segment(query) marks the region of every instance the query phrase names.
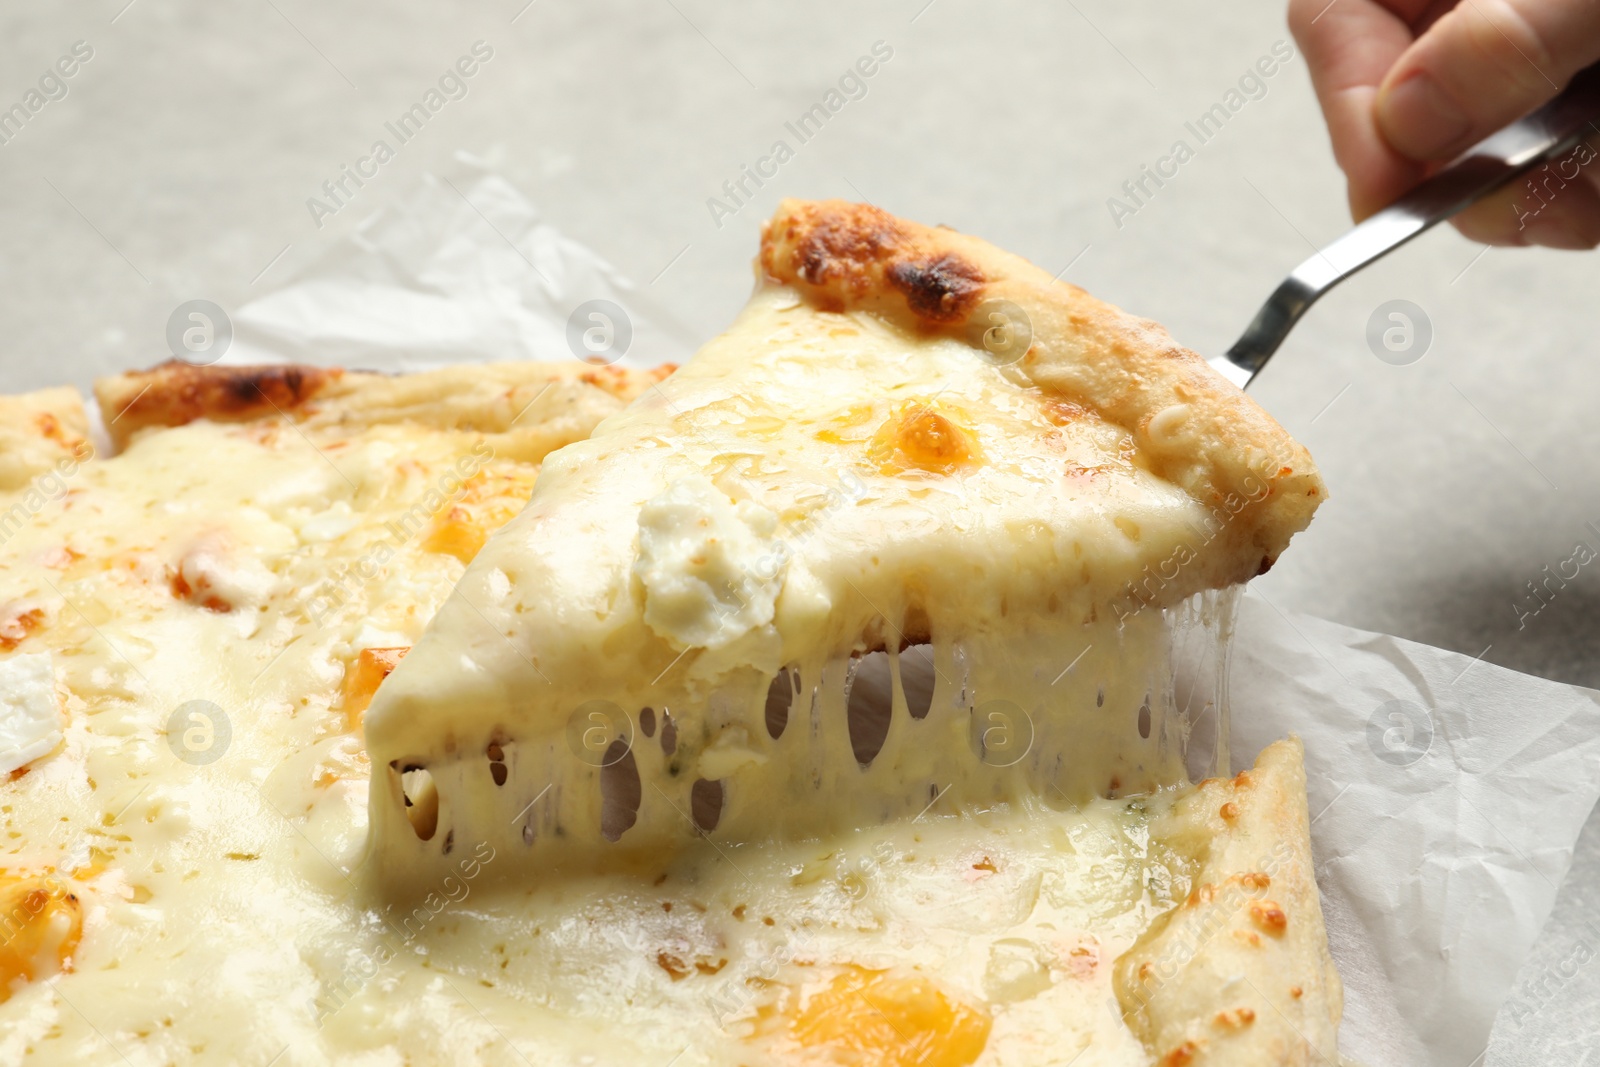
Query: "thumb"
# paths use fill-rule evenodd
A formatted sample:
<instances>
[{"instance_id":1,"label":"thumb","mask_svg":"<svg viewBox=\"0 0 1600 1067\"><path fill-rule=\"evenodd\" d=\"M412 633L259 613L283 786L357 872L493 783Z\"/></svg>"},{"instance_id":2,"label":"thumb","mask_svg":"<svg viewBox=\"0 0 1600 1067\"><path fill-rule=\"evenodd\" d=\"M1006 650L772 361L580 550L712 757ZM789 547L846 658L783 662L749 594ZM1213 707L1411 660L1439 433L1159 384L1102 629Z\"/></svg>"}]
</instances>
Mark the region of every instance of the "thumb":
<instances>
[{"instance_id":1,"label":"thumb","mask_svg":"<svg viewBox=\"0 0 1600 1067\"><path fill-rule=\"evenodd\" d=\"M1574 74L1600 57L1600 4L1589 0L1464 0L1428 28L1395 63L1382 83L1375 106L1379 129L1396 152L1416 160L1447 159L1554 97Z\"/></svg>"}]
</instances>

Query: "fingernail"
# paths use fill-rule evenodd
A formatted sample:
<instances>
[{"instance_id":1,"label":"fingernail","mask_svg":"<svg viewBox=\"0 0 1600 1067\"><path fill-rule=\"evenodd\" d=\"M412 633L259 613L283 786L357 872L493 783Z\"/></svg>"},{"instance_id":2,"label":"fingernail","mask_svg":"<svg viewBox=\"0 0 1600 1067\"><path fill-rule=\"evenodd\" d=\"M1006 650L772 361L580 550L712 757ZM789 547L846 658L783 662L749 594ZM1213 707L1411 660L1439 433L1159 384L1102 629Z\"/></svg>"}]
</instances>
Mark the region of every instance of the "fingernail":
<instances>
[{"instance_id":1,"label":"fingernail","mask_svg":"<svg viewBox=\"0 0 1600 1067\"><path fill-rule=\"evenodd\" d=\"M1574 202L1563 209L1563 201L1557 199L1529 224L1526 231L1527 243L1560 250L1590 250L1600 245L1600 220L1594 216L1592 203L1588 201Z\"/></svg>"},{"instance_id":2,"label":"fingernail","mask_svg":"<svg viewBox=\"0 0 1600 1067\"><path fill-rule=\"evenodd\" d=\"M1378 119L1386 140L1402 154L1417 159L1432 159L1448 154L1470 130L1471 120L1431 75L1419 72L1402 81L1380 96L1378 103Z\"/></svg>"}]
</instances>

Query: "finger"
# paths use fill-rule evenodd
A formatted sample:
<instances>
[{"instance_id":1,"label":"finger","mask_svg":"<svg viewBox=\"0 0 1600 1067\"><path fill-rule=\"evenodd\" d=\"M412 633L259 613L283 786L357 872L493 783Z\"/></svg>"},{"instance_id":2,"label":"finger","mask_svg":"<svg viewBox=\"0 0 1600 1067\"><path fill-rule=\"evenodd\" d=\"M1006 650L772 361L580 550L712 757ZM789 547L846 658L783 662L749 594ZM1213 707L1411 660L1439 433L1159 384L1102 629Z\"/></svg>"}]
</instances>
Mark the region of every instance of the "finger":
<instances>
[{"instance_id":1,"label":"finger","mask_svg":"<svg viewBox=\"0 0 1600 1067\"><path fill-rule=\"evenodd\" d=\"M1382 80L1376 103L1378 125L1386 141L1400 154L1412 160L1438 160L1451 157L1553 97L1577 71L1600 58L1600 5L1588 0L1466 0L1440 17L1408 48Z\"/></svg>"},{"instance_id":2,"label":"finger","mask_svg":"<svg viewBox=\"0 0 1600 1067\"><path fill-rule=\"evenodd\" d=\"M1326 119L1336 161L1347 178L1351 213L1359 220L1382 208L1421 179L1426 171L1420 164L1395 151L1378 130L1373 106L1379 87L1391 67L1413 43L1409 20L1419 17L1427 5L1421 0L1409 0L1410 7L1397 4L1395 9L1371 0L1290 0L1289 25L1306 59L1318 99Z\"/></svg>"},{"instance_id":3,"label":"finger","mask_svg":"<svg viewBox=\"0 0 1600 1067\"><path fill-rule=\"evenodd\" d=\"M1562 249L1589 249L1600 246L1600 167L1591 166L1600 154L1587 142L1521 181L1500 190L1457 216L1453 223L1467 238L1489 244L1514 246L1537 245Z\"/></svg>"}]
</instances>

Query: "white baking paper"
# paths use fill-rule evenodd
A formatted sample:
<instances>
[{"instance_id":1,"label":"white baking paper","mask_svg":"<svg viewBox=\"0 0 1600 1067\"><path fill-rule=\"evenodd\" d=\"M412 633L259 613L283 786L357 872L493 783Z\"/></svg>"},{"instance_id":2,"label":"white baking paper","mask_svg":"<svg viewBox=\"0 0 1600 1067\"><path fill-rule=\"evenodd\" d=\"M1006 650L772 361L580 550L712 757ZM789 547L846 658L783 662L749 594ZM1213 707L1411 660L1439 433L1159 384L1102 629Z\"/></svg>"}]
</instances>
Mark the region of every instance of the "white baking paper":
<instances>
[{"instance_id":1,"label":"white baking paper","mask_svg":"<svg viewBox=\"0 0 1600 1067\"><path fill-rule=\"evenodd\" d=\"M1491 1023L1550 911L1582 826L1600 794L1600 694L1523 675L1426 646L1284 612L1248 593L1240 606L1231 678L1231 759L1242 768L1270 741L1295 732L1305 740L1313 843L1331 943L1347 990L1341 1051L1372 1067L1474 1067L1487 1043ZM463 361L572 358L567 319L587 299L610 299L626 309L635 333L623 363L642 366L687 358L693 342L601 259L543 222L534 207L504 180L463 160L461 175L427 180L403 203L384 210L280 290L235 312L236 340L225 362L289 360L400 371Z\"/></svg>"},{"instance_id":2,"label":"white baking paper","mask_svg":"<svg viewBox=\"0 0 1600 1067\"><path fill-rule=\"evenodd\" d=\"M1341 1051L1375 1067L1473 1067L1487 1046L1490 1027L1553 904L1581 829L1600 794L1600 693L1516 673L1431 647L1287 613L1248 593L1242 603L1231 676L1233 759L1243 765L1266 743L1292 730L1305 740L1313 845L1332 947L1347 989Z\"/></svg>"},{"instance_id":3,"label":"white baking paper","mask_svg":"<svg viewBox=\"0 0 1600 1067\"><path fill-rule=\"evenodd\" d=\"M450 363L519 360L560 361L591 354L572 347L568 319L589 300L608 300L622 307L631 337L624 352L609 352L603 362L642 367L684 360L696 345L668 313L597 255L545 223L533 205L510 184L464 155L455 174L427 177L403 201L379 211L279 289L232 312L234 341L220 362L229 364L284 361L400 372L427 369Z\"/></svg>"}]
</instances>

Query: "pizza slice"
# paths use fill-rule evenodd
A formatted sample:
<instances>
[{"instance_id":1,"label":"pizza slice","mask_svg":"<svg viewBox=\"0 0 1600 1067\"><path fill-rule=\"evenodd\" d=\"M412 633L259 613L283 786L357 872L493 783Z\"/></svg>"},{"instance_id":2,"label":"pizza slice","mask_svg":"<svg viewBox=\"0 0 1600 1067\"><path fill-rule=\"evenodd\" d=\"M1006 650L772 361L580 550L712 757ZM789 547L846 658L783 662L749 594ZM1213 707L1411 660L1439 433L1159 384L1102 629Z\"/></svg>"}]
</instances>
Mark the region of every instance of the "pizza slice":
<instances>
[{"instance_id":1,"label":"pizza slice","mask_svg":"<svg viewBox=\"0 0 1600 1067\"><path fill-rule=\"evenodd\" d=\"M527 507L489 542L368 710L370 877L391 900L429 899L463 856L492 851L496 880L538 903L542 949L591 961L631 1004L665 1004L712 1031L688 1047L749 1062L1036 1063L1095 1050L1085 1063L1307 1064L1332 1055L1340 1002L1311 871L1299 744L1284 741L1236 779L1186 784L1186 726L1173 691L1172 647L1186 616L1225 617L1228 590L1269 568L1326 495L1311 457L1251 400L1164 333L976 239L899 220L868 206L786 201L763 231L756 292L740 318L672 377L548 461ZM648 901L676 885L700 914L654 942ZM652 942L667 985L625 967ZM703 1002L732 990L740 1007L722 1016Z\"/></svg>"},{"instance_id":2,"label":"pizza slice","mask_svg":"<svg viewBox=\"0 0 1600 1067\"><path fill-rule=\"evenodd\" d=\"M895 219L869 206L789 201L765 228L759 263L762 284L737 322L673 377L548 462L529 506L484 549L431 629L374 703L368 737L374 758L373 839L380 861L417 873L448 852L455 823L520 855L611 857L713 830L727 841L819 833L921 812L936 794L951 810L1060 791L1071 798L1153 789L1181 775L1181 725L1171 713L1168 610L1205 591L1229 588L1268 568L1326 493L1309 455L1252 401L1153 324L1132 318L983 241ZM853 659L930 643L937 685L913 708L896 677L891 715L874 722L848 714Z\"/></svg>"}]
</instances>

